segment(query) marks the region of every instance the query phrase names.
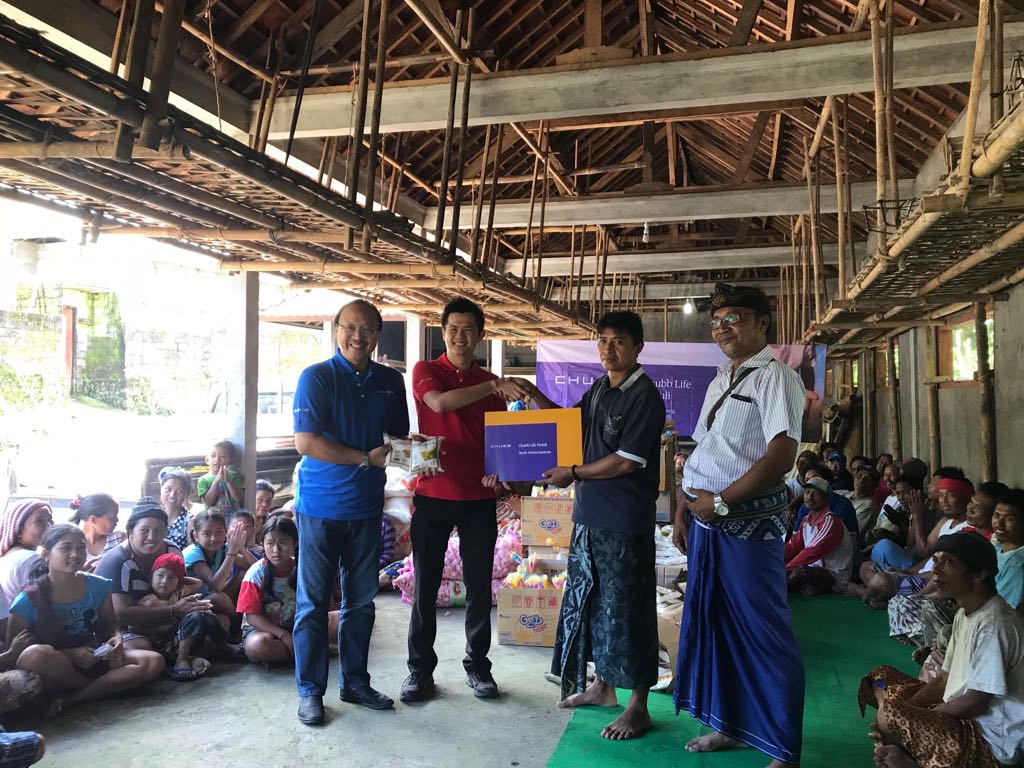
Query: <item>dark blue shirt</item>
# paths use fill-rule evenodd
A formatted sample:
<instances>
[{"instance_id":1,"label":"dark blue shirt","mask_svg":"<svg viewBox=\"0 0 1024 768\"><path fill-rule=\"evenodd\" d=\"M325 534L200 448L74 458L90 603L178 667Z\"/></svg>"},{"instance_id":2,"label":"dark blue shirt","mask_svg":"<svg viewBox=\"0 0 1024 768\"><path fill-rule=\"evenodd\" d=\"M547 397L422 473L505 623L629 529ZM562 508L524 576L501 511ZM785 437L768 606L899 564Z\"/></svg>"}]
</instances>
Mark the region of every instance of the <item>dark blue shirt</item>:
<instances>
[{"instance_id":1,"label":"dark blue shirt","mask_svg":"<svg viewBox=\"0 0 1024 768\"><path fill-rule=\"evenodd\" d=\"M347 447L366 452L384 444L384 435L405 436L409 431L409 420L403 376L394 369L370 361L366 373L357 372L337 350L333 358L306 368L301 375L294 396L293 424L295 432L315 433ZM337 520L365 519L382 513L385 469L374 467L362 469L357 465L340 465L304 456L299 467L296 509L301 514Z\"/></svg>"},{"instance_id":2,"label":"dark blue shirt","mask_svg":"<svg viewBox=\"0 0 1024 768\"><path fill-rule=\"evenodd\" d=\"M851 501L846 497L833 491L830 495L828 505L830 511L842 519L845 526L853 535L856 540L859 529L855 511ZM794 534L798 533L802 522L808 511L806 504L801 504L797 514L793 530Z\"/></svg>"},{"instance_id":3,"label":"dark blue shirt","mask_svg":"<svg viewBox=\"0 0 1024 768\"><path fill-rule=\"evenodd\" d=\"M653 529L660 476L660 439L665 423L665 407L661 394L651 380L638 365L618 387L611 387L607 375L599 378L585 394L578 405L582 410L584 451L583 460L588 464L615 453L641 465L631 473L608 479L587 479L576 482L573 521L593 528L624 532L645 532Z\"/></svg>"}]
</instances>

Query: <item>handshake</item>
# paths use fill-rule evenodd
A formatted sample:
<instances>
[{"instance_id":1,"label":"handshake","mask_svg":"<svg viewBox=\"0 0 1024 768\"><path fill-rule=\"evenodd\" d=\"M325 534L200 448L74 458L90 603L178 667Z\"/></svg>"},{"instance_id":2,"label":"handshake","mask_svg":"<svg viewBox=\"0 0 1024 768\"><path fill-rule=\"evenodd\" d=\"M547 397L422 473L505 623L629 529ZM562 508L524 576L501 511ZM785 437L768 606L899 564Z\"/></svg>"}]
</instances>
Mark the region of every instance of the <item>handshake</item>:
<instances>
[{"instance_id":1,"label":"handshake","mask_svg":"<svg viewBox=\"0 0 1024 768\"><path fill-rule=\"evenodd\" d=\"M502 398L507 402L521 401L526 405L540 392L535 385L528 380L518 377L505 377L494 380L494 394Z\"/></svg>"}]
</instances>

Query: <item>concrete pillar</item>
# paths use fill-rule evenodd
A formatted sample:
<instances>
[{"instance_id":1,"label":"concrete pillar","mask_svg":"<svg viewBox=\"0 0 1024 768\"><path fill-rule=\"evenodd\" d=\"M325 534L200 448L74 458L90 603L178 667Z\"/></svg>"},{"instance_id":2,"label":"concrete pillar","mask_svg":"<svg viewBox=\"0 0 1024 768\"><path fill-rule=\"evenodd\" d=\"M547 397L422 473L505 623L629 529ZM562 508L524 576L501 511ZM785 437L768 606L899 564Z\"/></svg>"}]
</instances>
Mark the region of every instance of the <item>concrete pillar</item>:
<instances>
[{"instance_id":1,"label":"concrete pillar","mask_svg":"<svg viewBox=\"0 0 1024 768\"><path fill-rule=\"evenodd\" d=\"M493 338L490 342L490 356L491 360L490 369L491 373L499 377L504 377L504 354L506 341Z\"/></svg>"},{"instance_id":2,"label":"concrete pillar","mask_svg":"<svg viewBox=\"0 0 1024 768\"><path fill-rule=\"evenodd\" d=\"M245 478L244 506L248 509L254 509L257 462L256 450L258 383L259 376L258 359L259 333L259 273L247 272L235 278L235 293L238 310L235 323L229 332L242 343L235 346L239 353L227 384L228 395L226 409L231 438L239 457L234 464Z\"/></svg>"},{"instance_id":3,"label":"concrete pillar","mask_svg":"<svg viewBox=\"0 0 1024 768\"><path fill-rule=\"evenodd\" d=\"M422 360L424 356L423 352L425 344L425 325L421 318L406 314L405 318L406 326L406 366L405 381L407 401L410 419L410 428L412 432L418 432L418 422L412 390L412 372L416 363Z\"/></svg>"},{"instance_id":4,"label":"concrete pillar","mask_svg":"<svg viewBox=\"0 0 1024 768\"><path fill-rule=\"evenodd\" d=\"M326 359L334 356L336 350L337 344L336 336L334 328L333 319L323 320L322 343L323 354Z\"/></svg>"}]
</instances>

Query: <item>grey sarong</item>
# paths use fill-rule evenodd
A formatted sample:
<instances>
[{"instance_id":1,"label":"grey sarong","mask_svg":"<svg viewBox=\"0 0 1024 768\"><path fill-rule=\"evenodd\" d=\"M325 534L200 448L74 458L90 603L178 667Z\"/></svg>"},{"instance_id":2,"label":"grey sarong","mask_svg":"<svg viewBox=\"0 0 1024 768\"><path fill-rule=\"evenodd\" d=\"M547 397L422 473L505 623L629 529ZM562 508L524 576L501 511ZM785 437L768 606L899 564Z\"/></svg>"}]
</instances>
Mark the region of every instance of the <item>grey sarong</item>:
<instances>
[{"instance_id":1,"label":"grey sarong","mask_svg":"<svg viewBox=\"0 0 1024 768\"><path fill-rule=\"evenodd\" d=\"M598 677L612 686L630 690L651 688L658 679L658 655L655 562L655 546L652 532L634 533L602 530L575 523L569 552L568 569L552 662L552 672L561 677L561 698L585 690L587 663L594 660Z\"/></svg>"}]
</instances>

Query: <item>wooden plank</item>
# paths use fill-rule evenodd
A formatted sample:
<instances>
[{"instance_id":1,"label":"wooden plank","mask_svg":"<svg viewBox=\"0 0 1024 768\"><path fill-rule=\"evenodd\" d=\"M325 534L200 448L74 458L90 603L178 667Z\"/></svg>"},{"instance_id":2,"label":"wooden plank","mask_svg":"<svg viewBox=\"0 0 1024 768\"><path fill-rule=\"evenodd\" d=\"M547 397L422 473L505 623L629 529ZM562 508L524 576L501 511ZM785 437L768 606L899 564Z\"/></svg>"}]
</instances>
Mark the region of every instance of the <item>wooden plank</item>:
<instances>
[{"instance_id":1,"label":"wooden plank","mask_svg":"<svg viewBox=\"0 0 1024 768\"><path fill-rule=\"evenodd\" d=\"M602 45L603 8L603 4L602 0L586 0L584 11L584 47L598 47Z\"/></svg>"},{"instance_id":2,"label":"wooden plank","mask_svg":"<svg viewBox=\"0 0 1024 768\"><path fill-rule=\"evenodd\" d=\"M799 30L803 15L804 5L804 0L787 0L786 23L786 40L791 41L799 38Z\"/></svg>"},{"instance_id":3,"label":"wooden plank","mask_svg":"<svg viewBox=\"0 0 1024 768\"><path fill-rule=\"evenodd\" d=\"M263 14L276 0L256 0L232 25L222 38L217 41L224 46L230 46L254 23L260 18Z\"/></svg>"},{"instance_id":4,"label":"wooden plank","mask_svg":"<svg viewBox=\"0 0 1024 768\"><path fill-rule=\"evenodd\" d=\"M744 0L734 29L729 41L729 47L734 47L746 45L755 24L761 8L762 0Z\"/></svg>"},{"instance_id":5,"label":"wooden plank","mask_svg":"<svg viewBox=\"0 0 1024 768\"><path fill-rule=\"evenodd\" d=\"M740 184L745 180L757 150L761 142L766 125L771 116L770 112L762 112L757 117L732 178L732 184Z\"/></svg>"}]
</instances>

